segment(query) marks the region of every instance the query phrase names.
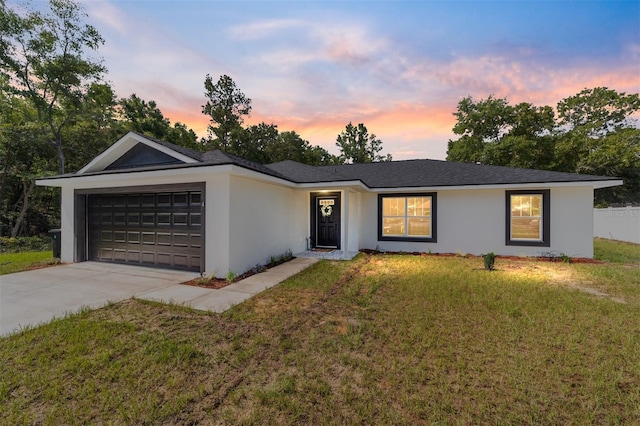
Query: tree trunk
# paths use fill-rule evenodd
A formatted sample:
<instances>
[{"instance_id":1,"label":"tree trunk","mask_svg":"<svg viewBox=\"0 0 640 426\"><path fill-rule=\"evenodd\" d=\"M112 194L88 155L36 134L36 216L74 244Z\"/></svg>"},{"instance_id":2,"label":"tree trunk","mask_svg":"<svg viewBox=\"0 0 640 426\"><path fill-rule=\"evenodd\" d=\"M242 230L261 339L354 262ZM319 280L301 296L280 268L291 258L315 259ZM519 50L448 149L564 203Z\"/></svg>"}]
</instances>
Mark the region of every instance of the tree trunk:
<instances>
[{"instance_id":1,"label":"tree trunk","mask_svg":"<svg viewBox=\"0 0 640 426\"><path fill-rule=\"evenodd\" d=\"M20 213L13 228L10 236L15 238L18 234L21 228L29 206L30 196L35 187L35 180L31 180L29 183L29 186L27 186L27 182L23 182L23 186L22 205Z\"/></svg>"},{"instance_id":2,"label":"tree trunk","mask_svg":"<svg viewBox=\"0 0 640 426\"><path fill-rule=\"evenodd\" d=\"M58 160L59 174L64 174L65 166L65 157L64 153L62 149L62 141L60 140L59 139L55 145L57 150Z\"/></svg>"}]
</instances>

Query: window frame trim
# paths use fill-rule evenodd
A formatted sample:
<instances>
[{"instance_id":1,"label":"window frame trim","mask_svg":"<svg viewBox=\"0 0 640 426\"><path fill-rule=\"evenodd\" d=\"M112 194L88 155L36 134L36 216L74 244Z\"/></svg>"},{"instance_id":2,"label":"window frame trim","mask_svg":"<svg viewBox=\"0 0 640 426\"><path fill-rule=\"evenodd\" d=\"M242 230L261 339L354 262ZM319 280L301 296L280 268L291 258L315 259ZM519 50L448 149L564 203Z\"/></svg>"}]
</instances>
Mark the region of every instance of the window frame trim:
<instances>
[{"instance_id":1,"label":"window frame trim","mask_svg":"<svg viewBox=\"0 0 640 426\"><path fill-rule=\"evenodd\" d=\"M512 246L550 247L550 189L541 189L539 190L509 190L505 191L506 196L505 203L505 245ZM542 195L542 211L541 215L542 221L542 241L516 239L511 239L511 224L512 220L511 211L511 197L514 195Z\"/></svg>"},{"instance_id":2,"label":"window frame trim","mask_svg":"<svg viewBox=\"0 0 640 426\"><path fill-rule=\"evenodd\" d=\"M391 241L414 242L420 242L437 243L437 192L420 192L418 193L390 193L378 194L378 241ZM405 199L411 197L431 197L431 236L429 237L392 236L384 236L383 232L383 198L397 198L399 197L404 197ZM406 213L404 218L407 218Z\"/></svg>"}]
</instances>

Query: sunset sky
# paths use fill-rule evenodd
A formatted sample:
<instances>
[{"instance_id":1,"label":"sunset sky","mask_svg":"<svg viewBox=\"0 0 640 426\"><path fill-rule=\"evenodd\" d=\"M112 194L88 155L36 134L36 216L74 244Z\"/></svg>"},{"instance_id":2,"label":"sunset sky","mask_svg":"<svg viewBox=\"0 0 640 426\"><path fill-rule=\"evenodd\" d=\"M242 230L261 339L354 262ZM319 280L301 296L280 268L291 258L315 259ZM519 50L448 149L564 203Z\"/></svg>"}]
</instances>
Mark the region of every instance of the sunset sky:
<instances>
[{"instance_id":1,"label":"sunset sky","mask_svg":"<svg viewBox=\"0 0 640 426\"><path fill-rule=\"evenodd\" d=\"M336 137L349 122L364 124L383 141L384 154L391 153L394 159L426 158L445 159L447 140L456 137L451 130L458 101L469 94L478 100L493 95L507 98L512 103L527 101L537 105L551 105L586 88L604 86L625 92L640 92L640 1L332 1L108 1L80 0L89 16L87 21L97 27L106 42L99 52L109 71L107 76L120 98L135 93L146 101L153 100L170 120L183 122L203 136L209 119L202 114L205 76L229 75L252 101L253 112L245 124L276 123L280 131L295 130L304 138L337 154Z\"/></svg>"}]
</instances>

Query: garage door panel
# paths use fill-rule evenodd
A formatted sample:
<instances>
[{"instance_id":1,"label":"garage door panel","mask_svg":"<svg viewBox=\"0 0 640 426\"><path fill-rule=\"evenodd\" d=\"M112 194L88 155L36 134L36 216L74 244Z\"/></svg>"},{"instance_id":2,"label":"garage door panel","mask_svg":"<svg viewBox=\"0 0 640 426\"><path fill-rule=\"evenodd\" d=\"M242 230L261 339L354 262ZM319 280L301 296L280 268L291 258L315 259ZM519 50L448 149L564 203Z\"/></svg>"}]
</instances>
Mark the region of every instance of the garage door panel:
<instances>
[{"instance_id":1,"label":"garage door panel","mask_svg":"<svg viewBox=\"0 0 640 426\"><path fill-rule=\"evenodd\" d=\"M127 262L130 262L139 263L141 259L141 254L139 251L129 250L127 252Z\"/></svg>"},{"instance_id":2,"label":"garage door panel","mask_svg":"<svg viewBox=\"0 0 640 426\"><path fill-rule=\"evenodd\" d=\"M162 246L170 246L171 244L171 233L161 232L156 233L157 239L157 245Z\"/></svg>"},{"instance_id":3,"label":"garage door panel","mask_svg":"<svg viewBox=\"0 0 640 426\"><path fill-rule=\"evenodd\" d=\"M156 263L156 259L155 252L151 252L145 251L146 252L142 252L142 256L141 261L143 263L150 264L152 265Z\"/></svg>"},{"instance_id":4,"label":"garage door panel","mask_svg":"<svg viewBox=\"0 0 640 426\"><path fill-rule=\"evenodd\" d=\"M142 232L142 244L147 245L155 245L155 238L156 234L153 232Z\"/></svg>"},{"instance_id":5,"label":"garage door panel","mask_svg":"<svg viewBox=\"0 0 640 426\"><path fill-rule=\"evenodd\" d=\"M113 260L113 249L109 248L101 248L99 252L99 259L97 260Z\"/></svg>"},{"instance_id":6,"label":"garage door panel","mask_svg":"<svg viewBox=\"0 0 640 426\"><path fill-rule=\"evenodd\" d=\"M132 194L134 195L128 195L127 198L127 206L130 207L136 207L134 208L140 207L141 203L141 195L137 194Z\"/></svg>"},{"instance_id":7,"label":"garage door panel","mask_svg":"<svg viewBox=\"0 0 640 426\"><path fill-rule=\"evenodd\" d=\"M187 268L191 265L190 264L188 256L179 254L173 254L173 262L175 265Z\"/></svg>"},{"instance_id":8,"label":"garage door panel","mask_svg":"<svg viewBox=\"0 0 640 426\"><path fill-rule=\"evenodd\" d=\"M136 212L132 213L130 211L127 215L127 225L137 227L141 225L140 214L141 213Z\"/></svg>"},{"instance_id":9,"label":"garage door panel","mask_svg":"<svg viewBox=\"0 0 640 426\"><path fill-rule=\"evenodd\" d=\"M113 260L116 261L126 261L126 250L122 249L113 249Z\"/></svg>"},{"instance_id":10,"label":"garage door panel","mask_svg":"<svg viewBox=\"0 0 640 426\"><path fill-rule=\"evenodd\" d=\"M171 253L163 252L158 252L156 255L156 261L158 265L160 265L168 267L172 266L172 258Z\"/></svg>"},{"instance_id":11,"label":"garage door panel","mask_svg":"<svg viewBox=\"0 0 640 426\"><path fill-rule=\"evenodd\" d=\"M140 244L141 240L140 232L138 231L128 231L127 234L127 242L130 244Z\"/></svg>"},{"instance_id":12,"label":"garage door panel","mask_svg":"<svg viewBox=\"0 0 640 426\"><path fill-rule=\"evenodd\" d=\"M189 235L189 246L193 248L197 248L197 249L201 248L201 236L198 232L198 234L193 234L193 233Z\"/></svg>"},{"instance_id":13,"label":"garage door panel","mask_svg":"<svg viewBox=\"0 0 640 426\"><path fill-rule=\"evenodd\" d=\"M89 195L87 216L89 228L88 236L89 258L93 260L112 261L200 271L203 247L202 240L202 194L198 191L125 194L103 194Z\"/></svg>"}]
</instances>

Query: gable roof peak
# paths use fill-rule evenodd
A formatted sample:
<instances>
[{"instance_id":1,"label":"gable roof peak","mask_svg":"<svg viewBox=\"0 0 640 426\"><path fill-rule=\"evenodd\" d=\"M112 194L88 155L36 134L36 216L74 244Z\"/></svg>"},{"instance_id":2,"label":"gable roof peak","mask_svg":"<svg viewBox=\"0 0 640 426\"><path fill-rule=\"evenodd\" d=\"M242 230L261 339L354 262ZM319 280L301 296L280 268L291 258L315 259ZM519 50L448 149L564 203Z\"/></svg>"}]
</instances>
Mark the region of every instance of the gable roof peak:
<instances>
[{"instance_id":1,"label":"gable roof peak","mask_svg":"<svg viewBox=\"0 0 640 426\"><path fill-rule=\"evenodd\" d=\"M117 161L138 144L143 144L183 163L195 163L200 162L200 153L195 151L153 138L133 131L129 131L122 137L105 150L77 172L76 175L81 175L86 173L103 171L112 164Z\"/></svg>"}]
</instances>

